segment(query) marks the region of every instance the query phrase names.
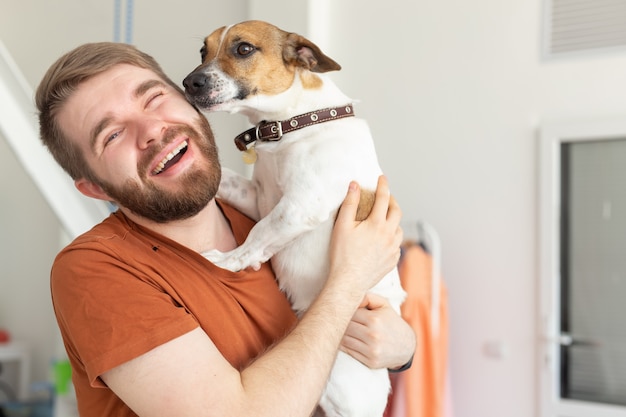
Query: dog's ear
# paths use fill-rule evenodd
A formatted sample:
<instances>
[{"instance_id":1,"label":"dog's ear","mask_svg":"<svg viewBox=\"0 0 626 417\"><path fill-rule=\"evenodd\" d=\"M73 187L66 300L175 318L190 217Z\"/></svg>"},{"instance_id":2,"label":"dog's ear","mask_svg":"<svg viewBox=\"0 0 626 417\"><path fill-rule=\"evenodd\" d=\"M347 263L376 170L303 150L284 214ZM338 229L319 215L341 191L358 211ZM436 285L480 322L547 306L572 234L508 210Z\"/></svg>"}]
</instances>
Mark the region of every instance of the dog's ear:
<instances>
[{"instance_id":1,"label":"dog's ear","mask_svg":"<svg viewBox=\"0 0 626 417\"><path fill-rule=\"evenodd\" d=\"M324 72L340 70L341 66L331 58L327 56L312 42L300 35L293 33L288 33L286 45L283 51L283 57L286 62L293 65L305 68L313 72Z\"/></svg>"}]
</instances>

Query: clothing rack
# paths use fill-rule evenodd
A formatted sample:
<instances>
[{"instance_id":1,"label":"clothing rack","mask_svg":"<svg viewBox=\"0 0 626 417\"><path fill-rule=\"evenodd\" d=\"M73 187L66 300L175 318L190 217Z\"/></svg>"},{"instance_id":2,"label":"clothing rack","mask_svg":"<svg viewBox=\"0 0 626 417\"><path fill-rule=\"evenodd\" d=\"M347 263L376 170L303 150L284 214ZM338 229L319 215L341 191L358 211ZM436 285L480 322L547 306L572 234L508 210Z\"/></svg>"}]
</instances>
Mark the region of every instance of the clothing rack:
<instances>
[{"instance_id":1,"label":"clothing rack","mask_svg":"<svg viewBox=\"0 0 626 417\"><path fill-rule=\"evenodd\" d=\"M440 292L439 290L441 282L441 243L439 235L435 228L427 222L421 220L417 222L417 242L423 247L425 251L431 255L432 261L431 292L431 322L432 330L435 335L439 335L440 323Z\"/></svg>"},{"instance_id":2,"label":"clothing rack","mask_svg":"<svg viewBox=\"0 0 626 417\"><path fill-rule=\"evenodd\" d=\"M384 417L452 417L452 409L450 393L448 359L448 296L441 269L442 247L440 238L436 229L426 221L420 220L410 226L411 231L416 234L403 244L403 254L398 269L401 281L407 293L407 298L401 308L402 316L413 329L419 341L415 350L413 366L403 372L392 375L392 393Z\"/></svg>"}]
</instances>

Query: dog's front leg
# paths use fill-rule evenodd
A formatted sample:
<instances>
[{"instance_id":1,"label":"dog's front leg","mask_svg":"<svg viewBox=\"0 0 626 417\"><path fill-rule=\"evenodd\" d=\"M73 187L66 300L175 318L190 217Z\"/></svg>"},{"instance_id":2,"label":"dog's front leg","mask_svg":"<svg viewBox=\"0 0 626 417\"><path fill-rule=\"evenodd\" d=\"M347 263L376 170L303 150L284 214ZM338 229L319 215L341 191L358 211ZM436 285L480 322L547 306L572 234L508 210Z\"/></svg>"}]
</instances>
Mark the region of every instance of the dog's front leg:
<instances>
[{"instance_id":1,"label":"dog's front leg","mask_svg":"<svg viewBox=\"0 0 626 417\"><path fill-rule=\"evenodd\" d=\"M217 193L217 197L224 200L231 205L249 217L256 221L260 220L260 215L257 202L257 190L252 181L228 168L222 168L222 177L219 188Z\"/></svg>"},{"instance_id":2,"label":"dog's front leg","mask_svg":"<svg viewBox=\"0 0 626 417\"><path fill-rule=\"evenodd\" d=\"M321 211L319 205L309 199L284 196L275 207L252 228L245 242L240 246L232 251L223 253L215 250L203 253L206 258L222 268L234 271L242 270L249 266L258 269L262 263L267 261L275 254L300 235L313 229L329 218L331 210L325 208Z\"/></svg>"}]
</instances>

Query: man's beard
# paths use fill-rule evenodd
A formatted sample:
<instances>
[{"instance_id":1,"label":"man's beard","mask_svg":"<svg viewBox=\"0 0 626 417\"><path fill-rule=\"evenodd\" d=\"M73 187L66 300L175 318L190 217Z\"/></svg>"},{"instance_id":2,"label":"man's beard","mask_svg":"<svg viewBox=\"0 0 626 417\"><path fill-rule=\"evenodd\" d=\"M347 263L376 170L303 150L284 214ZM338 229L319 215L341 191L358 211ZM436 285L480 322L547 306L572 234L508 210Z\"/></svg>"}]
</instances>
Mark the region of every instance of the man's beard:
<instances>
[{"instance_id":1,"label":"man's beard","mask_svg":"<svg viewBox=\"0 0 626 417\"><path fill-rule=\"evenodd\" d=\"M169 127L162 141L163 147L183 132L200 148L200 153L206 157L209 167L204 169L196 167L181 178L179 190L174 192L158 188L146 175L148 167L154 157L163 148L158 147L141 158L137 166L141 181L129 180L122 186L117 187L103 181L99 181L99 185L115 203L131 211L140 216L158 223L165 223L170 221L181 220L191 217L203 209L216 194L221 180L221 169L213 135L207 120L199 115L198 120L200 131L190 126L184 125Z\"/></svg>"}]
</instances>

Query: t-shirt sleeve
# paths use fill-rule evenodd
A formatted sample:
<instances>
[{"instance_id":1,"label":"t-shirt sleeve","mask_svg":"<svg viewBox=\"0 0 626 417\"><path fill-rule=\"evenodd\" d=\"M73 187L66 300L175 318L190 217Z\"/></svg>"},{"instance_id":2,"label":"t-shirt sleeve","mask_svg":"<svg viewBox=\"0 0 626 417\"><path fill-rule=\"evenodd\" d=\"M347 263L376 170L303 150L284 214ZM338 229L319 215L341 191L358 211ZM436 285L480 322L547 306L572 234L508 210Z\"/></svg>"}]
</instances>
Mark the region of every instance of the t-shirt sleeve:
<instances>
[{"instance_id":1,"label":"t-shirt sleeve","mask_svg":"<svg viewBox=\"0 0 626 417\"><path fill-rule=\"evenodd\" d=\"M158 346L198 327L198 323L192 315L164 290L155 271L137 264L129 263L127 253L124 262L107 246L97 242L87 244L64 251L57 257L51 273L51 287L54 309L71 359L81 362L93 387L104 386L99 376L105 372L145 353Z\"/></svg>"}]
</instances>

